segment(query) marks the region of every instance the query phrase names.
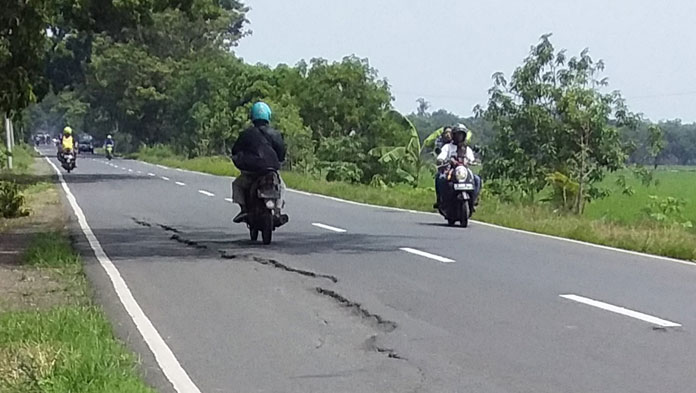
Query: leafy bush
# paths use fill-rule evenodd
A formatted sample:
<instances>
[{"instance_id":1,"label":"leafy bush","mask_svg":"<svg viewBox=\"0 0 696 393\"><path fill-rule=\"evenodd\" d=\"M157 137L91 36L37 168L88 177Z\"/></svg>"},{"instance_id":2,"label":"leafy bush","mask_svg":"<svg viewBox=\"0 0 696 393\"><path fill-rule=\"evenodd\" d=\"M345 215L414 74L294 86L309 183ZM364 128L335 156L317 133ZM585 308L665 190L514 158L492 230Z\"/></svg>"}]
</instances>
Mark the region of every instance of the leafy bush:
<instances>
[{"instance_id":1,"label":"leafy bush","mask_svg":"<svg viewBox=\"0 0 696 393\"><path fill-rule=\"evenodd\" d=\"M4 181L0 181L0 214L5 218L14 218L26 216L30 213L24 208L25 201L24 197L20 191L19 186L14 182Z\"/></svg>"},{"instance_id":2,"label":"leafy bush","mask_svg":"<svg viewBox=\"0 0 696 393\"><path fill-rule=\"evenodd\" d=\"M572 210L577 197L579 187L578 183L574 181L564 174L560 172L554 172L546 176L547 183L551 188L551 193L549 197L543 200L551 203L554 207L561 208L568 210Z\"/></svg>"},{"instance_id":3,"label":"leafy bush","mask_svg":"<svg viewBox=\"0 0 696 393\"><path fill-rule=\"evenodd\" d=\"M683 212L686 202L684 199L672 197L671 196L662 198L655 195L649 195L650 201L644 210L646 213L652 220L672 226L681 226L685 228L692 228L693 226L692 222L683 217Z\"/></svg>"}]
</instances>

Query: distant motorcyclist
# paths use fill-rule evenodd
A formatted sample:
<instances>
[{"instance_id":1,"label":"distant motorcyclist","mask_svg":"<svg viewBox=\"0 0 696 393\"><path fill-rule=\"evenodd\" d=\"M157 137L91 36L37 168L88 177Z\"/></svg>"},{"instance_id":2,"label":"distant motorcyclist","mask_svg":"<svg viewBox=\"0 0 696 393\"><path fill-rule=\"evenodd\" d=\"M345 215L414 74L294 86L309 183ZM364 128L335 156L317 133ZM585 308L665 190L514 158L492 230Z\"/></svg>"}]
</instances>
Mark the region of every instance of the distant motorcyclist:
<instances>
[{"instance_id":1,"label":"distant motorcyclist","mask_svg":"<svg viewBox=\"0 0 696 393\"><path fill-rule=\"evenodd\" d=\"M107 135L105 140L104 143L104 147L109 146L114 146L114 141L111 135L109 135L111 134Z\"/></svg>"},{"instance_id":2,"label":"distant motorcyclist","mask_svg":"<svg viewBox=\"0 0 696 393\"><path fill-rule=\"evenodd\" d=\"M260 176L270 171L280 171L281 163L285 160L286 152L286 147L281 133L270 126L272 112L270 107L265 102L257 102L252 106L250 115L253 126L242 132L232 148L232 158L235 165L242 173L235 179L232 185L233 197L233 202L240 205L240 213L232 220L236 223L244 222L248 214L246 197L255 180ZM281 178L281 205L283 207L285 185Z\"/></svg>"},{"instance_id":3,"label":"distant motorcyclist","mask_svg":"<svg viewBox=\"0 0 696 393\"><path fill-rule=\"evenodd\" d=\"M438 168L439 168L435 184L437 200L433 207L437 209L441 202L442 191L448 182L445 168L448 168L458 160L462 160L467 166L472 164L476 161L474 153L469 144L473 135L464 124L460 124L453 128L452 138L452 142L443 146L437 158ZM481 179L479 175L474 174L474 205L476 205L481 188Z\"/></svg>"},{"instance_id":4,"label":"distant motorcyclist","mask_svg":"<svg viewBox=\"0 0 696 393\"><path fill-rule=\"evenodd\" d=\"M63 157L66 152L75 151L76 145L73 135L73 131L71 127L67 126L64 129L59 141L58 148L58 157L59 161L63 162ZM76 156L75 159L76 162Z\"/></svg>"}]
</instances>

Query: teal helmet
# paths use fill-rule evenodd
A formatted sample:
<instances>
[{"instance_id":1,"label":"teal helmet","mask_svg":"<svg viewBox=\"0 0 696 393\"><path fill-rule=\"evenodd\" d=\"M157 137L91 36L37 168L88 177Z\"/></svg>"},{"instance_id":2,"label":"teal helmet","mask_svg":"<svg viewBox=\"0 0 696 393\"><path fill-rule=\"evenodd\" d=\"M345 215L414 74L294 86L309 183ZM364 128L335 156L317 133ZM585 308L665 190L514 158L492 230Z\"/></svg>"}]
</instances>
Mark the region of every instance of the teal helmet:
<instances>
[{"instance_id":1,"label":"teal helmet","mask_svg":"<svg viewBox=\"0 0 696 393\"><path fill-rule=\"evenodd\" d=\"M271 108L266 103L262 102L256 102L251 109L251 120L254 122L259 121L263 121L270 122L272 113Z\"/></svg>"}]
</instances>

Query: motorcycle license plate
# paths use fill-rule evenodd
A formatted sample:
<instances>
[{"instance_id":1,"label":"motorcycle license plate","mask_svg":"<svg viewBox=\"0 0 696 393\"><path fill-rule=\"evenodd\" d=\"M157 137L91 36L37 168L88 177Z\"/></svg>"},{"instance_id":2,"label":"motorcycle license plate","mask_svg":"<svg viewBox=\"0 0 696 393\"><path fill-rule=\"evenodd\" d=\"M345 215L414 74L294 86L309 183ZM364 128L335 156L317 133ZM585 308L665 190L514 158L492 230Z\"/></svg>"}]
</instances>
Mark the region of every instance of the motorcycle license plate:
<instances>
[{"instance_id":1,"label":"motorcycle license plate","mask_svg":"<svg viewBox=\"0 0 696 393\"><path fill-rule=\"evenodd\" d=\"M454 189L458 191L473 191L474 189L474 185L470 183L455 183L454 185Z\"/></svg>"}]
</instances>

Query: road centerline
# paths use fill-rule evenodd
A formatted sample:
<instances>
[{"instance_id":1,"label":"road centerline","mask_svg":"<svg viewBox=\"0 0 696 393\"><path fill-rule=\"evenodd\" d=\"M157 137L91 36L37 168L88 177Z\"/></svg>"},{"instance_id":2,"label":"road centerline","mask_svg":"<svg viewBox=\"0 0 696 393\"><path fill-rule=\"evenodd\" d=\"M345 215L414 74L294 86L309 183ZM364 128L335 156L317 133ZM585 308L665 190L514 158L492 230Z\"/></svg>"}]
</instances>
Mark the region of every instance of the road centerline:
<instances>
[{"instance_id":1,"label":"road centerline","mask_svg":"<svg viewBox=\"0 0 696 393\"><path fill-rule=\"evenodd\" d=\"M338 233L343 233L347 232L347 230L335 227L320 223L312 223L313 226L327 230Z\"/></svg>"},{"instance_id":2,"label":"road centerline","mask_svg":"<svg viewBox=\"0 0 696 393\"><path fill-rule=\"evenodd\" d=\"M171 180L170 179L170 178L163 176L161 176L161 179L167 181Z\"/></svg>"},{"instance_id":3,"label":"road centerline","mask_svg":"<svg viewBox=\"0 0 696 393\"><path fill-rule=\"evenodd\" d=\"M437 255L411 248L405 247L401 248L400 249L400 250L416 255L427 258L431 259L444 263L454 263L455 261L451 259Z\"/></svg>"},{"instance_id":4,"label":"road centerline","mask_svg":"<svg viewBox=\"0 0 696 393\"><path fill-rule=\"evenodd\" d=\"M663 327L678 327L682 326L681 324L662 319L660 318L622 307L603 302L577 295L571 294L563 294L559 297L569 300L591 306L611 312L626 316Z\"/></svg>"},{"instance_id":5,"label":"road centerline","mask_svg":"<svg viewBox=\"0 0 696 393\"><path fill-rule=\"evenodd\" d=\"M209 197L213 197L216 195L212 193L204 190L198 190L198 192Z\"/></svg>"},{"instance_id":6,"label":"road centerline","mask_svg":"<svg viewBox=\"0 0 696 393\"><path fill-rule=\"evenodd\" d=\"M186 184L182 182L176 181L175 184L181 186L185 186Z\"/></svg>"}]
</instances>

